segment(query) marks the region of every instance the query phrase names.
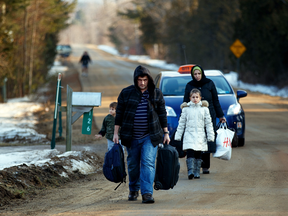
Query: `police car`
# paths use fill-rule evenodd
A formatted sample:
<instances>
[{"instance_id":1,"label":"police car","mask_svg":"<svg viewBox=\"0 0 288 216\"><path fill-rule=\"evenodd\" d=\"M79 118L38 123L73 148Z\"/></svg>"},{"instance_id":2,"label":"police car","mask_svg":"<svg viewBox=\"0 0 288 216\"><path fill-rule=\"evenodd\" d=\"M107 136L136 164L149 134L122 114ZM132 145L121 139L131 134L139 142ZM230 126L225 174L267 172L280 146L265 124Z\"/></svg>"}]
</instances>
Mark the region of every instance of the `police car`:
<instances>
[{"instance_id":1,"label":"police car","mask_svg":"<svg viewBox=\"0 0 288 216\"><path fill-rule=\"evenodd\" d=\"M167 115L168 124L168 128L171 137L174 134L177 128L181 112L180 106L183 102L183 100L185 89L187 83L192 80L191 73L191 68L195 65L183 65L176 71L163 71L158 74L155 79L155 83L157 88L161 89L165 100ZM205 70L205 74L207 78L211 79L214 83L216 87L218 93L219 101L225 116L227 123L230 128L234 128L238 136L238 146L244 146L245 142L245 114L242 106L239 102L239 99L247 96L247 92L242 90L237 90L236 94L231 86L223 74L220 70ZM219 122L219 119L216 120Z\"/></svg>"}]
</instances>

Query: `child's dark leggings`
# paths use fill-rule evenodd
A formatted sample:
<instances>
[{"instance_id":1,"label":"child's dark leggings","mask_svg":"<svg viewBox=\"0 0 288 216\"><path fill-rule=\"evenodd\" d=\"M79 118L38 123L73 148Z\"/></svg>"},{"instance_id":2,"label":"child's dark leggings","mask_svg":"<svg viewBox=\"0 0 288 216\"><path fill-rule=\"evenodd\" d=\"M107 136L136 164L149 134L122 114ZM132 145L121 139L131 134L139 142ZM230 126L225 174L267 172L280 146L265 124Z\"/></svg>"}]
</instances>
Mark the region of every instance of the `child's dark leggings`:
<instances>
[{"instance_id":1,"label":"child's dark leggings","mask_svg":"<svg viewBox=\"0 0 288 216\"><path fill-rule=\"evenodd\" d=\"M188 149L187 152L187 158L190 158L201 159L202 155L202 151L195 151L191 149Z\"/></svg>"}]
</instances>

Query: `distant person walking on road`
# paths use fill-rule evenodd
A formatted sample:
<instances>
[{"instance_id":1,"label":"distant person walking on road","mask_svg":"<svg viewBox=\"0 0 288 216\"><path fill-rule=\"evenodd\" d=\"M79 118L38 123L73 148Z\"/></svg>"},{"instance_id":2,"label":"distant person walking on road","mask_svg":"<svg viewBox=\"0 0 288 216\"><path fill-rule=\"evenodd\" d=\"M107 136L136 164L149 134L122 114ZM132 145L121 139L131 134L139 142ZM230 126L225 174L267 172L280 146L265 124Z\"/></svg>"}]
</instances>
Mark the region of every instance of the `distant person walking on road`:
<instances>
[{"instance_id":1,"label":"distant person walking on road","mask_svg":"<svg viewBox=\"0 0 288 216\"><path fill-rule=\"evenodd\" d=\"M112 102L109 106L109 114L104 118L100 132L97 134L95 136L96 139L101 139L105 136L107 140L108 147L108 151L112 148L114 144L113 140L115 123L116 110L117 106L117 102ZM125 152L124 147L123 148L123 152ZM121 145L120 139L119 142Z\"/></svg>"},{"instance_id":2,"label":"distant person walking on road","mask_svg":"<svg viewBox=\"0 0 288 216\"><path fill-rule=\"evenodd\" d=\"M134 84L123 89L119 95L118 100L118 104L116 112L114 136L113 140L115 143L119 143L118 130L121 125L121 129L120 133L122 144L127 147L128 157L127 155L127 160L129 179L129 193L128 200L131 201L137 200L139 194L139 190L141 189L142 199L142 203L154 203L153 192L153 185L155 174L155 163L158 144L163 142L169 144L170 141L169 134L167 127L167 119L164 99L161 90L155 87L154 82L148 69L140 65L134 70Z\"/></svg>"},{"instance_id":3,"label":"distant person walking on road","mask_svg":"<svg viewBox=\"0 0 288 216\"><path fill-rule=\"evenodd\" d=\"M79 62L80 63L82 64L82 74L80 75L85 76L87 77L88 75L88 64L92 62L90 56L89 56L87 51L85 51L82 56Z\"/></svg>"},{"instance_id":4,"label":"distant person walking on road","mask_svg":"<svg viewBox=\"0 0 288 216\"><path fill-rule=\"evenodd\" d=\"M184 102L181 106L182 111L177 129L175 136L175 140L181 141L182 135L184 132L183 146L183 150L187 152L187 157L186 161L188 173L188 178L191 179L196 178L200 178L200 170L202 161L201 157L203 152L208 150L207 140L213 143L215 136L211 118L208 107L209 103L205 100L201 101L201 91L195 88L190 91L190 102L188 103Z\"/></svg>"},{"instance_id":5,"label":"distant person walking on road","mask_svg":"<svg viewBox=\"0 0 288 216\"><path fill-rule=\"evenodd\" d=\"M192 81L188 82L186 85L184 97L183 102L189 102L190 100L190 93L193 88L195 88L199 89L201 93L202 99L208 101L210 114L212 121L215 134L216 134L216 118L217 116L222 123L226 122L226 120L223 112L219 102L218 95L214 82L210 79L206 78L204 71L201 66L197 65L195 65L191 70ZM203 174L209 174L210 162L210 153L215 153L216 149L216 148L215 138L213 142L208 142L208 150L203 153L202 156L202 161L203 159L202 166Z\"/></svg>"}]
</instances>

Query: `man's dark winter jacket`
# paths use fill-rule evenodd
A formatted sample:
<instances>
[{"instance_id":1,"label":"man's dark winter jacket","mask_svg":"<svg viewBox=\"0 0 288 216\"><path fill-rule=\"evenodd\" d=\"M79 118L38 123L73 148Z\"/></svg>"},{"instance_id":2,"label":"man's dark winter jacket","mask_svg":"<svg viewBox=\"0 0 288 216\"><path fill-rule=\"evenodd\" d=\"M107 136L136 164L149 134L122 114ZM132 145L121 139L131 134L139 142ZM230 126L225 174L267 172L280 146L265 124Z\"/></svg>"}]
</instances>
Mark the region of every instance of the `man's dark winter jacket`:
<instances>
[{"instance_id":1,"label":"man's dark winter jacket","mask_svg":"<svg viewBox=\"0 0 288 216\"><path fill-rule=\"evenodd\" d=\"M148 69L140 65L135 69L134 74L134 85L129 86L123 89L119 95L117 107L116 112L115 125L121 126L120 134L121 138L121 144L130 148L133 134L134 117L139 102L141 101L142 93L138 86L137 80L139 76L142 77L147 75L148 79L148 90L149 94L148 105L148 114L149 134L153 145L156 146L163 141L163 128L167 127L167 118L166 114L165 103L162 92L157 88L155 88L154 82Z\"/></svg>"},{"instance_id":2,"label":"man's dark winter jacket","mask_svg":"<svg viewBox=\"0 0 288 216\"><path fill-rule=\"evenodd\" d=\"M88 65L89 62L91 62L90 56L87 54L85 54L81 57L80 62L84 65Z\"/></svg>"},{"instance_id":3,"label":"man's dark winter jacket","mask_svg":"<svg viewBox=\"0 0 288 216\"><path fill-rule=\"evenodd\" d=\"M200 83L195 82L192 72L191 72L192 80L193 81L188 82L185 89L185 93L184 95L183 102L190 102L190 93L193 88L196 88L200 90L202 95L202 99L200 100L204 100L208 101L210 114L213 122L214 132L216 129L216 117L220 118L224 116L224 114L221 107L219 102L218 95L214 82L206 77L204 71L201 66L197 65L193 67L197 66L201 68L202 72L202 82ZM211 143L210 141L208 144L208 152L215 152L216 150L216 146L215 142Z\"/></svg>"}]
</instances>

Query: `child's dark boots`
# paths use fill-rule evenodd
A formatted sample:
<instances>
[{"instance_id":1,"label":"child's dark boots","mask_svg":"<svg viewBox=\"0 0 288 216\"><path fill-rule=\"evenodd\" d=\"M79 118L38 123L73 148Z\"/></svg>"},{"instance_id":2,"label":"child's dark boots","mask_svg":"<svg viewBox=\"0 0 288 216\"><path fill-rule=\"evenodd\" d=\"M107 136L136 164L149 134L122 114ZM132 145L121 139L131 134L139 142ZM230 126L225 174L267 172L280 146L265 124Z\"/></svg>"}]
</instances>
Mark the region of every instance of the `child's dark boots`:
<instances>
[{"instance_id":1,"label":"child's dark boots","mask_svg":"<svg viewBox=\"0 0 288 216\"><path fill-rule=\"evenodd\" d=\"M200 177L200 171L202 160L200 159L195 159L194 162L194 178L195 178L199 179Z\"/></svg>"},{"instance_id":2,"label":"child's dark boots","mask_svg":"<svg viewBox=\"0 0 288 216\"><path fill-rule=\"evenodd\" d=\"M195 163L195 158L187 158L186 161L188 173L188 179L193 179L194 177L194 171L195 167L194 169Z\"/></svg>"}]
</instances>

